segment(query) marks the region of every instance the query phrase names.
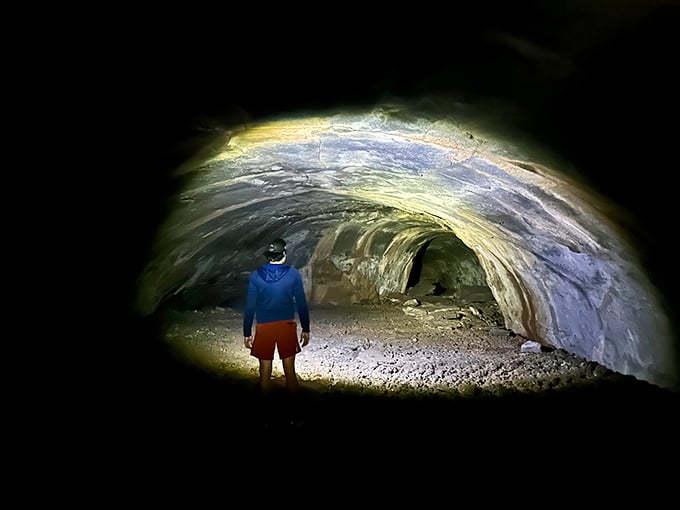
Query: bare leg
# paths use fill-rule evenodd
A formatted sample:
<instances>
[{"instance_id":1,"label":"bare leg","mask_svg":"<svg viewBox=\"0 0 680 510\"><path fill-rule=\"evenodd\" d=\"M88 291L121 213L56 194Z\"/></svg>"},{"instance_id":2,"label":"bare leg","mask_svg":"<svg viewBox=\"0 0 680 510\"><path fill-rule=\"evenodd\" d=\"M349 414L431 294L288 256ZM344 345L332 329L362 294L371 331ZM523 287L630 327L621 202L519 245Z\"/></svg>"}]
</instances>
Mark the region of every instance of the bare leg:
<instances>
[{"instance_id":1,"label":"bare leg","mask_svg":"<svg viewBox=\"0 0 680 510\"><path fill-rule=\"evenodd\" d=\"M259 392L258 406L257 410L259 417L263 422L264 428L272 427L273 413L271 399L272 382L271 378L272 372L272 360L259 360L259 378L258 382Z\"/></svg>"},{"instance_id":2,"label":"bare leg","mask_svg":"<svg viewBox=\"0 0 680 510\"><path fill-rule=\"evenodd\" d=\"M283 369L285 376L287 389L292 393L296 393L299 391L300 387L295 368L295 354L289 357L282 360Z\"/></svg>"},{"instance_id":3,"label":"bare leg","mask_svg":"<svg viewBox=\"0 0 680 510\"><path fill-rule=\"evenodd\" d=\"M260 391L263 396L267 396L270 394L272 386L271 375L272 377L272 360L259 360L259 385Z\"/></svg>"},{"instance_id":4,"label":"bare leg","mask_svg":"<svg viewBox=\"0 0 680 510\"><path fill-rule=\"evenodd\" d=\"M302 411L302 403L300 399L300 385L295 368L295 355L294 355L282 360L283 368L286 381L286 387L288 391L288 409L289 423L290 425L298 428L303 426L304 422L301 416Z\"/></svg>"}]
</instances>

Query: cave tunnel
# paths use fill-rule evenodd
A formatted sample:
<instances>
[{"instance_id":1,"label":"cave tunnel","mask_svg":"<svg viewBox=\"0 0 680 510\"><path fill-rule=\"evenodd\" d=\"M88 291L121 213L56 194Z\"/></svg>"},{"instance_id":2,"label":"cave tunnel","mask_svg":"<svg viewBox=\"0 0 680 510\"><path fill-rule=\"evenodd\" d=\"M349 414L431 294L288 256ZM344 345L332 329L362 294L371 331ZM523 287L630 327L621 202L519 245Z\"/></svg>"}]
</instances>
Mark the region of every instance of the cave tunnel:
<instances>
[{"instance_id":1,"label":"cave tunnel","mask_svg":"<svg viewBox=\"0 0 680 510\"><path fill-rule=\"evenodd\" d=\"M473 251L468 248L454 235L449 234L435 237L424 242L413 258L406 286L406 294L410 296L450 296L455 299L460 299L464 301L473 294L477 294L477 299L481 301L487 299L493 300L493 296L486 282L486 275Z\"/></svg>"},{"instance_id":2,"label":"cave tunnel","mask_svg":"<svg viewBox=\"0 0 680 510\"><path fill-rule=\"evenodd\" d=\"M583 39L571 37L572 23L543 20L558 25L553 32L534 33L524 22L499 29L504 20L500 13L490 28L463 31L468 54L455 59L437 40L428 39L428 51L418 44L380 62L353 46L353 73L337 69L345 51L326 47L328 67L287 69L287 85L262 91L262 84L283 70L276 58L238 65L238 80L202 81L176 73L174 56L160 61L139 99L129 103L131 117L145 113L131 137L128 182L125 208L118 220L128 227L121 240L135 246L117 266L125 270L124 315L131 320L116 347L128 369L128 405L147 419L147 432L162 424L232 423L239 417L213 405L217 399L248 407L236 384L220 384L167 355L153 318L163 308L240 307L248 277L265 245L276 236L288 240L291 264L301 269L311 306L375 304L395 294L460 298L467 293L484 293L498 305L505 329L551 348L562 349L665 392L660 407L651 412L649 399L609 388L595 397L581 394L480 407L467 403L456 410L481 416L474 424L485 431L512 415L515 431L552 430L557 434L589 436L578 424L593 411L596 430L620 426L625 406L639 406L637 425L650 434L657 429L656 417L668 418L666 390L678 391L677 301L665 268L671 260L660 218L674 217L670 186L656 182L644 169L667 167L665 134L646 128L655 123L654 112L671 108L675 79L667 76L653 83L625 72L631 61L650 76L662 73L672 45L665 39L672 30L655 30L655 24L675 20L676 10L661 1L644 16L635 1L623 24L589 8L563 14L586 30L606 27L588 48ZM369 409L386 409L381 404L340 398L332 403L371 422ZM430 402L417 402L405 412L430 424L446 413ZM644 96L653 104L643 109L607 94L614 85L624 95ZM174 102L154 100L155 87L176 93ZM613 399L615 412L595 412L605 399ZM195 66L213 64L214 55L203 51ZM655 438L676 447L676 438L661 434ZM386 412L394 431L400 418ZM644 45L646 58L630 50Z\"/></svg>"},{"instance_id":3,"label":"cave tunnel","mask_svg":"<svg viewBox=\"0 0 680 510\"><path fill-rule=\"evenodd\" d=\"M669 389L677 385L676 355L671 323L663 309L658 291L645 273L635 247L623 233L618 207L555 168L555 161L536 161L529 147L526 153L511 152L511 145L459 121L448 122L420 107L415 114L398 104L378 105L369 112L335 112L326 117L278 119L220 135L224 143L205 159L180 168L188 183L175 199L175 206L158 233L154 252L140 280L136 307L141 316L152 314L168 295L178 295L198 308L211 304L226 304L243 297L253 258L270 240L281 236L289 242L290 259L303 273L311 304L343 305L377 303L391 293L416 293L420 287L433 286L420 295L434 294L434 287L450 288L452 295L467 288L489 287L509 330L546 346L564 349L623 373ZM419 281L408 290L416 261Z\"/></svg>"}]
</instances>

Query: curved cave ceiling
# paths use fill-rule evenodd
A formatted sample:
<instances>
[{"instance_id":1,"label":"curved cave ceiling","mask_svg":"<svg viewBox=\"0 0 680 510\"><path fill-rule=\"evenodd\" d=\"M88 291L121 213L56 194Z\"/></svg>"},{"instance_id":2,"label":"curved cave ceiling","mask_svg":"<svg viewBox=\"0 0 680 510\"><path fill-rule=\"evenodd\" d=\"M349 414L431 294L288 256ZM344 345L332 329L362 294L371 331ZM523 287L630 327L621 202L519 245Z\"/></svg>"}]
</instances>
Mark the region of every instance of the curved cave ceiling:
<instances>
[{"instance_id":1,"label":"curved cave ceiling","mask_svg":"<svg viewBox=\"0 0 680 510\"><path fill-rule=\"evenodd\" d=\"M262 261L260 253L270 239L283 236L289 243L290 262L301 269L312 303L375 303L420 284L452 297L483 287L497 303L507 329L545 345L561 348L627 375L664 387L678 387L678 352L670 287L663 267L669 259L660 225L670 216L671 190L661 177L670 140L655 125L651 112L666 108L676 82L667 75L668 31L656 31L650 23L630 36L630 27L641 21L637 3L611 20L605 12L570 11L531 20L503 28L502 13L477 31L471 24L451 40L435 34L417 43L365 47L355 42L338 48L326 46L319 61L280 58L293 50L284 42L253 59L220 60L222 52L169 53L149 71L146 60L140 62L137 83L146 83L135 110L139 146L158 144L135 164L163 170L163 179L153 172L134 174L139 195L126 188L131 222L150 243L136 269L132 302L135 315L150 316L163 306L190 307L240 303L249 272ZM573 37L576 25L579 33L598 32L597 39Z\"/></svg>"}]
</instances>

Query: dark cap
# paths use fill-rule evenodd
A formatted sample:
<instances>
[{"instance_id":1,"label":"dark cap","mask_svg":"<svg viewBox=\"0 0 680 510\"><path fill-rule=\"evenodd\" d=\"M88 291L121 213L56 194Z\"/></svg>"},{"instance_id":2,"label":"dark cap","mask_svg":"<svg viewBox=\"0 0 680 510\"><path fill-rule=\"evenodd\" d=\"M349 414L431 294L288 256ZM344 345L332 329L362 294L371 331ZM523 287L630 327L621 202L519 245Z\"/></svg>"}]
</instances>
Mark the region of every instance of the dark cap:
<instances>
[{"instance_id":1,"label":"dark cap","mask_svg":"<svg viewBox=\"0 0 680 510\"><path fill-rule=\"evenodd\" d=\"M285 253L286 249L286 243L282 238L277 238L268 245L263 253L267 258L272 258L276 259Z\"/></svg>"}]
</instances>

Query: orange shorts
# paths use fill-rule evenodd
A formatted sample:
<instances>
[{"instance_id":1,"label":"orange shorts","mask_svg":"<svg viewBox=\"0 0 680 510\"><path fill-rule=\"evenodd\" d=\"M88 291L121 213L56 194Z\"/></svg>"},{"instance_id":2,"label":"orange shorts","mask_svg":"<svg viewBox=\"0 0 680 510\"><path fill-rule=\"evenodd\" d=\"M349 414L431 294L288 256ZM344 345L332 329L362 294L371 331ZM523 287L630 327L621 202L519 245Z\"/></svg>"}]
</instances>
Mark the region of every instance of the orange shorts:
<instances>
[{"instance_id":1,"label":"orange shorts","mask_svg":"<svg viewBox=\"0 0 680 510\"><path fill-rule=\"evenodd\" d=\"M257 324L254 337L253 345L251 349L251 355L262 360L273 360L275 347L277 349L280 359L285 359L302 351L299 342L297 332L297 323L293 320L284 320L267 323Z\"/></svg>"}]
</instances>

